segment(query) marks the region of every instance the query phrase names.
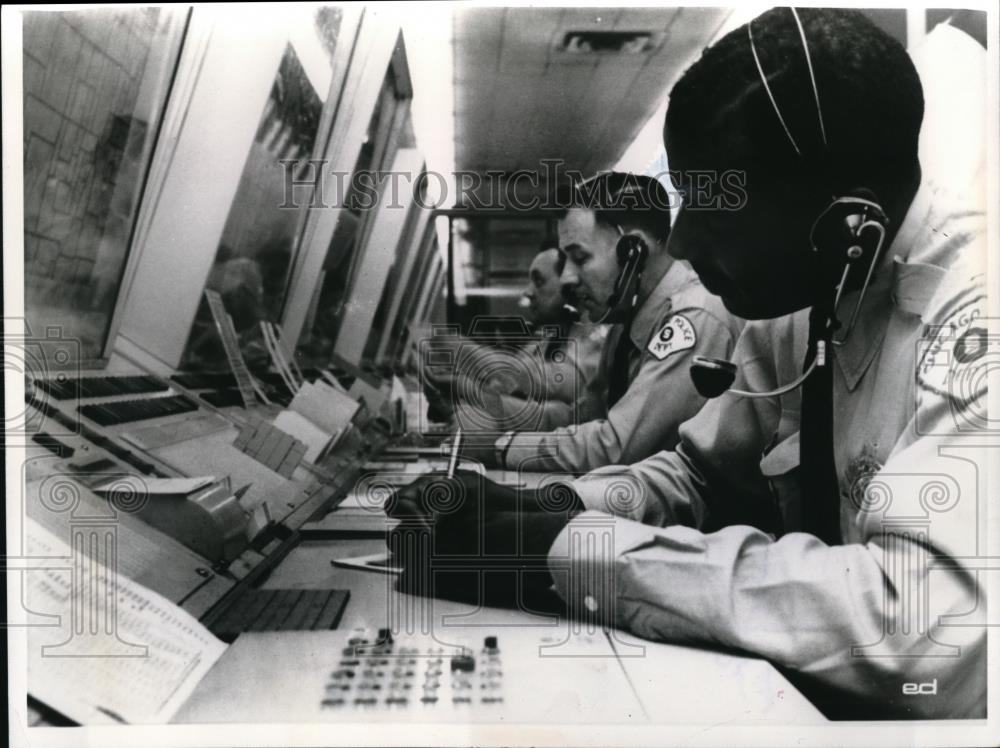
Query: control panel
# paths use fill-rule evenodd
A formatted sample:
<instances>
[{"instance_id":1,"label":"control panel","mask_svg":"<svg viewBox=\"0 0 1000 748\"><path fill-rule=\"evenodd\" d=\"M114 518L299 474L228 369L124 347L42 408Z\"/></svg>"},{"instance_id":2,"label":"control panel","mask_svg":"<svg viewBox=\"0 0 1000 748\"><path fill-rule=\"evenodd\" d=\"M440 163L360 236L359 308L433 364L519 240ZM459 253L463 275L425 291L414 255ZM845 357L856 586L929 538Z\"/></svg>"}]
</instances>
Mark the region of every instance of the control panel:
<instances>
[{"instance_id":1,"label":"control panel","mask_svg":"<svg viewBox=\"0 0 1000 748\"><path fill-rule=\"evenodd\" d=\"M341 656L325 685L320 707L324 710L345 710L375 707L406 707L417 702L425 708L442 704L499 707L504 703L503 659L497 635L487 635L479 648L462 647L448 651L441 645L414 646L415 642L396 644L389 629L380 629L374 642L365 636L363 631L355 631L341 652Z\"/></svg>"},{"instance_id":2,"label":"control panel","mask_svg":"<svg viewBox=\"0 0 1000 748\"><path fill-rule=\"evenodd\" d=\"M343 721L364 722L374 719L405 722L582 723L645 721L645 713L605 632L571 634L564 626L515 626L444 628L440 633L403 635L385 629L345 628L334 631L247 633L239 636L196 689L174 720L180 722L246 721L251 722Z\"/></svg>"}]
</instances>

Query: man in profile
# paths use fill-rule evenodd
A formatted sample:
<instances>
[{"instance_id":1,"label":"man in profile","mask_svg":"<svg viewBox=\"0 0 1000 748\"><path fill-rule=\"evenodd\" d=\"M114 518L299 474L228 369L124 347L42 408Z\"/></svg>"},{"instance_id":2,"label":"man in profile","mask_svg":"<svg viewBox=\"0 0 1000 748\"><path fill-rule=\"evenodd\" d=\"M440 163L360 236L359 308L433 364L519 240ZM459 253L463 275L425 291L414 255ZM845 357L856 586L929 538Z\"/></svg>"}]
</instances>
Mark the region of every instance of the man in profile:
<instances>
[{"instance_id":1,"label":"man in profile","mask_svg":"<svg viewBox=\"0 0 1000 748\"><path fill-rule=\"evenodd\" d=\"M735 348L736 382L726 381L720 361L702 385L736 385L682 426L678 446L638 463L592 473L565 486L559 501L528 491L516 492L465 472L458 475L466 498L460 509L439 515L424 503L425 488L442 476L424 477L390 500L391 513L422 520L439 554L466 552L482 536L487 550L465 569L510 569L510 556L520 557L520 597L508 588L485 589L489 601L523 605L533 592L554 587L571 612L651 639L720 646L766 658L784 671L830 716L844 718L984 718L987 711L985 581L978 569L987 496L988 456L998 442L987 428L986 235L982 201L955 197L924 179L917 153L923 105L921 82L904 48L859 13L843 10L777 8L724 36L689 69L672 90L664 131L667 155L682 175L732 167L746 171L748 200L742 211L682 209L671 234L670 254L686 259L732 312L750 319ZM483 577L435 581L438 595L479 593ZM410 583L434 558L426 553L404 557ZM593 543L594 527L611 535L613 543Z\"/></svg>"},{"instance_id":2,"label":"man in profile","mask_svg":"<svg viewBox=\"0 0 1000 748\"><path fill-rule=\"evenodd\" d=\"M466 454L491 466L532 471L554 470L580 474L608 464L630 464L676 444L679 425L699 411L705 400L695 389L686 370L695 356L729 357L743 323L704 288L688 264L674 261L665 249L670 232L670 197L661 183L649 176L607 171L574 188L569 209L559 221L559 240L567 259L560 281L593 322L610 326L596 381L574 408L580 416L575 426L550 429L544 425L508 430L506 434L477 442L475 436L468 435Z\"/></svg>"},{"instance_id":3,"label":"man in profile","mask_svg":"<svg viewBox=\"0 0 1000 748\"><path fill-rule=\"evenodd\" d=\"M432 340L435 351L447 350L453 363L439 367L425 362L421 368L433 420L446 420L459 424L473 420L508 428L522 421L548 428L568 425L590 416L581 395L597 385L600 358L607 328L581 321L579 313L567 303L561 279L566 259L555 240L545 241L530 265L528 283L522 295L534 333L533 340L512 345L454 336Z\"/></svg>"}]
</instances>

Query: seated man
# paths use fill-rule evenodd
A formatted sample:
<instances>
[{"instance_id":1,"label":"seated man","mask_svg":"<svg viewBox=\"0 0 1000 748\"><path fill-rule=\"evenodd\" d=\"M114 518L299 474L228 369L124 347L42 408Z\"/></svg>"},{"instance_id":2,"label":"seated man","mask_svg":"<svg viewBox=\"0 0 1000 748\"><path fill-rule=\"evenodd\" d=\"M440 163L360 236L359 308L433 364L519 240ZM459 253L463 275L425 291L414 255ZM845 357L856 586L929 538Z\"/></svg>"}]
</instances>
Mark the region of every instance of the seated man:
<instances>
[{"instance_id":1,"label":"seated man","mask_svg":"<svg viewBox=\"0 0 1000 748\"><path fill-rule=\"evenodd\" d=\"M400 517L417 518L444 555L481 538L476 573L520 557L527 596L487 586L487 602L523 604L552 583L571 611L652 639L722 646L765 657L786 671L831 717L984 718L986 702L985 574L980 573L988 446L995 447L986 418L987 349L984 206L922 183L917 147L923 108L920 80L904 48L857 12L780 7L721 38L684 75L672 90L665 126L666 152L681 173L731 167L745 170L747 202L740 211L683 206L671 237L670 252L688 260L731 311L751 319L737 344L738 385L682 426L678 447L629 467L593 473L556 492L518 494L463 472L464 502L444 515L425 505L429 476L399 492L389 508ZM444 577L424 593L478 595L467 576L450 589ZM718 363L700 381L706 390L726 388L726 366ZM434 557L405 555L407 586Z\"/></svg>"},{"instance_id":2,"label":"seated man","mask_svg":"<svg viewBox=\"0 0 1000 748\"><path fill-rule=\"evenodd\" d=\"M536 341L517 347L492 345L467 338L449 336L434 344L435 348L450 348L456 359L449 367L421 366L426 391L437 420L450 419L459 425L476 417L499 428L514 428L516 423L526 421L548 429L572 424L586 412L580 407L572 406L596 379L606 328L578 321L576 311L566 304L560 278L567 258L550 239L545 242L529 267L529 282L523 296L527 303L530 321L539 335Z\"/></svg>"},{"instance_id":3,"label":"seated man","mask_svg":"<svg viewBox=\"0 0 1000 748\"><path fill-rule=\"evenodd\" d=\"M614 325L604 347L599 376L574 407L577 413L598 414L580 425L555 430L508 433L484 445L468 434L466 454L492 466L582 473L607 464L630 464L676 443L678 426L698 411L704 402L691 383L686 369L695 355L729 357L742 323L726 312L720 301L706 292L687 263L675 262L664 249L669 230L669 197L661 183L650 177L613 172L603 174L573 189L573 205L559 222L560 241L567 257L561 281L595 322Z\"/></svg>"}]
</instances>

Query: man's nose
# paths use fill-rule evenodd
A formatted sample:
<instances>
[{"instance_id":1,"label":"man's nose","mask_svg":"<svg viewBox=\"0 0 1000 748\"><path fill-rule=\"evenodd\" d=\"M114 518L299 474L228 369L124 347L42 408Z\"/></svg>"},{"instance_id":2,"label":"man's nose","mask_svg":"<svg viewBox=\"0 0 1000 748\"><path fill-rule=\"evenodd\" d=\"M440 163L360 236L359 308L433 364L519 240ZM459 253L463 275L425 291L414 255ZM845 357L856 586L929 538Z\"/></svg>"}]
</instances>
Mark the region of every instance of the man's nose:
<instances>
[{"instance_id":1,"label":"man's nose","mask_svg":"<svg viewBox=\"0 0 1000 748\"><path fill-rule=\"evenodd\" d=\"M571 267L571 263L567 262L559 278L559 283L561 288L564 292L568 289L572 289L579 285L580 280L575 268Z\"/></svg>"}]
</instances>

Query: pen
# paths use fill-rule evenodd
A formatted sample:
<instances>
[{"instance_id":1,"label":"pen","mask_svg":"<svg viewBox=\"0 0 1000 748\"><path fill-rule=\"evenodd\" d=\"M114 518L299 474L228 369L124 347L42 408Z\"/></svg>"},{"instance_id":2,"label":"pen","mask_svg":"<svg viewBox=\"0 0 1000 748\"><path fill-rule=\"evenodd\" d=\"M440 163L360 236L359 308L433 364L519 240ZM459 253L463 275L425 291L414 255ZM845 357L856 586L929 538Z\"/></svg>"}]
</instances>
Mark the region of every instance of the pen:
<instances>
[{"instance_id":1,"label":"pen","mask_svg":"<svg viewBox=\"0 0 1000 748\"><path fill-rule=\"evenodd\" d=\"M126 720L120 715L116 712L112 710L99 705L95 705L97 710L114 720L120 723L124 724L128 724L127 720Z\"/></svg>"},{"instance_id":2,"label":"pen","mask_svg":"<svg viewBox=\"0 0 1000 748\"><path fill-rule=\"evenodd\" d=\"M449 479L453 478L457 464L462 434L461 427L456 432L451 452L448 468L447 475Z\"/></svg>"}]
</instances>

